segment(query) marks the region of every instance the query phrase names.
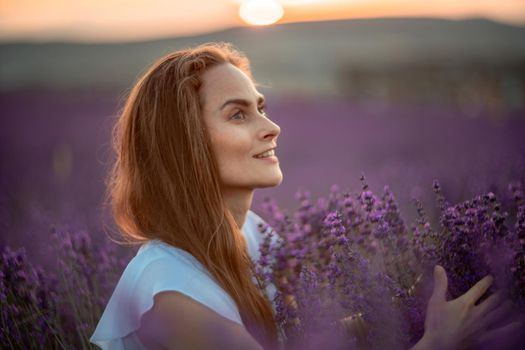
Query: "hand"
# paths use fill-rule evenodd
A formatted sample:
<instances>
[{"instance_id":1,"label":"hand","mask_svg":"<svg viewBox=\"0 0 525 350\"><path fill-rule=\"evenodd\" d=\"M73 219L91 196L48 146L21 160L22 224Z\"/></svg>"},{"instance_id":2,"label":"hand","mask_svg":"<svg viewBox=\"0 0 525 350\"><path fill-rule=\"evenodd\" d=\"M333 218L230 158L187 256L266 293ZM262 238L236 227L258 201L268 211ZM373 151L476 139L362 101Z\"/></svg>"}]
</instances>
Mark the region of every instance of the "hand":
<instances>
[{"instance_id":1,"label":"hand","mask_svg":"<svg viewBox=\"0 0 525 350\"><path fill-rule=\"evenodd\" d=\"M518 323L512 323L498 329L489 329L496 323L500 321L512 311L512 304L508 301L502 303L502 297L501 292L495 293L480 304L475 305L478 300L489 288L494 280L491 276L487 276L480 280L469 290L464 294L456 299L450 301L446 300L448 281L445 270L440 266L436 266L434 272L434 286L433 293L429 301L425 323L425 333L422 339L414 348L427 349L461 349L474 344L479 345L479 341L490 341L495 334L499 337L513 334L522 326Z\"/></svg>"}]
</instances>

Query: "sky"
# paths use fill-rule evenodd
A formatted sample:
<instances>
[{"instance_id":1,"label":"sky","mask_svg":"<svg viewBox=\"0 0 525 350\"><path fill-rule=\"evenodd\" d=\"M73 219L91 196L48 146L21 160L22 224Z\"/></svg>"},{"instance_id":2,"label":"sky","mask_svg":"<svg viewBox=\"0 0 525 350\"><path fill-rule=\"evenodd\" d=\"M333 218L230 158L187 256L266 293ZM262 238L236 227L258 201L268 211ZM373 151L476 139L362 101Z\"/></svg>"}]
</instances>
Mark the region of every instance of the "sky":
<instances>
[{"instance_id":1,"label":"sky","mask_svg":"<svg viewBox=\"0 0 525 350\"><path fill-rule=\"evenodd\" d=\"M0 0L0 41L13 41L17 40L44 41L60 40L86 42L138 41L166 37L194 35L239 26L249 26L239 15L239 7L243 1L269 1L278 2L283 6L284 14L278 23L354 18L391 17L413 17L418 16L448 18L455 19L473 17L483 17L512 24L525 25L525 0Z\"/></svg>"}]
</instances>

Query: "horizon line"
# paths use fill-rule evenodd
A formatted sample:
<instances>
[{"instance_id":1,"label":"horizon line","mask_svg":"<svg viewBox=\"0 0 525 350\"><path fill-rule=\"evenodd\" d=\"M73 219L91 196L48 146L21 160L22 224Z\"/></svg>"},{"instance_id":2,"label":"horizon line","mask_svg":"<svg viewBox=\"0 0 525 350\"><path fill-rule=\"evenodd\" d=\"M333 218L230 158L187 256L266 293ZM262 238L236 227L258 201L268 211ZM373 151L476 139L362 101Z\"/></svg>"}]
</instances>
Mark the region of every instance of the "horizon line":
<instances>
[{"instance_id":1,"label":"horizon line","mask_svg":"<svg viewBox=\"0 0 525 350\"><path fill-rule=\"evenodd\" d=\"M388 16L366 17L340 18L297 21L282 21L271 25L265 26L236 25L220 27L215 30L210 30L196 31L178 34L174 33L170 34L139 37L135 39L122 37L123 38L115 38L111 37L103 38L62 37L56 36L43 37L33 36L0 36L0 45L19 44L76 44L95 45L130 44L190 38L214 34L237 29L252 29L261 30L278 26L313 23L362 21L379 20L437 20L455 22L481 20L515 28L521 28L525 29L525 20L519 23L515 21L507 21L486 16L476 16L476 15L460 17L436 16L407 15L405 16Z\"/></svg>"}]
</instances>

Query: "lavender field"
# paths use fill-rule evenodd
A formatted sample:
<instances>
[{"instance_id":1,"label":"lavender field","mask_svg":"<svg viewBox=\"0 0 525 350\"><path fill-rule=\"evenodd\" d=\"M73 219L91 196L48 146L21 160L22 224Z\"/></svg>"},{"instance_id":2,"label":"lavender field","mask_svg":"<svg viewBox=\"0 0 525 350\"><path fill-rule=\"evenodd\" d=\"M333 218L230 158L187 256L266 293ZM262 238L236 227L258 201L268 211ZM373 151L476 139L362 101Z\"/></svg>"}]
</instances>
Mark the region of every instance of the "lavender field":
<instances>
[{"instance_id":1,"label":"lavender field","mask_svg":"<svg viewBox=\"0 0 525 350\"><path fill-rule=\"evenodd\" d=\"M111 158L110 132L122 100L122 90L38 90L1 93L0 99L0 246L13 248L3 252L2 273L19 295L27 293L32 305L40 305L38 315L27 323L34 326L35 339L42 344L57 344L58 334L69 333L69 338L61 339L63 348L89 348L87 340L121 270L133 252L107 242L106 234L115 231L111 219L103 204L105 175ZM277 151L285 181L277 188L257 190L252 209L268 219L269 214L262 209L265 197L272 197L283 211L293 212L301 205L296 196L297 190L309 190L313 198L327 196L333 184L338 184L341 189L358 194L361 190L360 178L363 173L371 189L379 193L388 184L399 205L400 214L407 224L417 219L418 210L410 199L419 198L428 215L429 222L437 227L440 214L433 191L433 180L438 179L448 203L455 204L492 191L506 208L516 210L509 184L525 184L525 111L518 109L504 113L483 112L472 117L452 106L424 104L385 105L376 101L357 102L342 98L320 97L277 96L264 89L268 100L268 116L282 126ZM51 307L54 301L45 298L55 298L72 310L68 315L56 318ZM10 310L3 312L3 332L17 327L5 325L7 315L30 315L32 310ZM71 300L73 291L83 291L83 297ZM103 281L92 281L91 276L105 276ZM25 249L25 257L15 250L21 247ZM73 274L81 277L66 282ZM3 300L10 300L4 291ZM50 274L43 271L63 271ZM40 273L34 266L42 266ZM36 345L27 343L28 348Z\"/></svg>"},{"instance_id":2,"label":"lavender field","mask_svg":"<svg viewBox=\"0 0 525 350\"><path fill-rule=\"evenodd\" d=\"M523 112L516 111L508 115L467 117L451 108L441 107L411 106L383 107L369 103L355 104L334 98L306 98L269 95L269 116L282 127L277 150L284 176L281 187L257 191L253 208L256 212L263 197L273 197L285 208L293 209L296 202L294 195L298 189L309 189L314 196L325 195L332 184L351 190L358 190L360 174L365 174L371 187L378 189L389 184L408 218L416 214L410 203L412 197L420 197L430 210L433 204L432 181L438 178L446 195L455 203L486 191L502 192L509 181L523 179L525 175L525 122ZM94 231L111 224L111 218L104 214L102 203L106 170L111 159L110 130L122 99L118 92L60 91L5 93L0 96L0 149L2 244L23 245L34 255L39 256L39 242L45 240L51 223L64 223Z\"/></svg>"}]
</instances>

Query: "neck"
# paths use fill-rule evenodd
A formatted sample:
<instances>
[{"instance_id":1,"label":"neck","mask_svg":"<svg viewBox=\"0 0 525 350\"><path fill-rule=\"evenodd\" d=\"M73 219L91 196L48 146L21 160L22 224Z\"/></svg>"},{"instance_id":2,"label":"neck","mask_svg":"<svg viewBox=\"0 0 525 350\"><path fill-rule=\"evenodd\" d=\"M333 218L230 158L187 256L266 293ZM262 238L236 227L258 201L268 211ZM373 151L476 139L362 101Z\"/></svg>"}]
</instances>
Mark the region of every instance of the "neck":
<instances>
[{"instance_id":1,"label":"neck","mask_svg":"<svg viewBox=\"0 0 525 350\"><path fill-rule=\"evenodd\" d=\"M223 190L222 194L225 201L226 205L231 212L240 230L244 224L246 217L248 211L251 206L253 197L254 189L238 188L228 188Z\"/></svg>"}]
</instances>

